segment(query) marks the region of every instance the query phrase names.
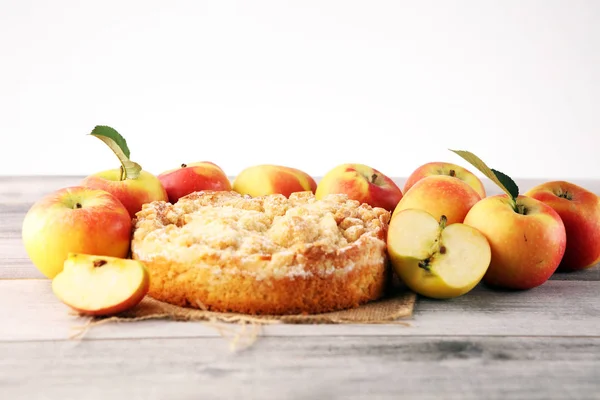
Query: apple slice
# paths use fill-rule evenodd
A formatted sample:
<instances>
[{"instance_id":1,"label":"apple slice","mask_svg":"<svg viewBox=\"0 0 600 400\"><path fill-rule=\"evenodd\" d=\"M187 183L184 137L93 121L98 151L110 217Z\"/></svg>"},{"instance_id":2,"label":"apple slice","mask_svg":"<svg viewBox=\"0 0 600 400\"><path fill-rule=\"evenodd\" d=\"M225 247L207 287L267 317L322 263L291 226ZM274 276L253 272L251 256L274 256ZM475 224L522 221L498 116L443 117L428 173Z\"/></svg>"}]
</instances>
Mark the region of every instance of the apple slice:
<instances>
[{"instance_id":1,"label":"apple slice","mask_svg":"<svg viewBox=\"0 0 600 400\"><path fill-rule=\"evenodd\" d=\"M395 272L410 289L421 295L438 299L447 299L463 295L475 287L482 279L490 264L491 258L491 249L486 237L476 229L461 223L456 223L446 226L446 217L442 216L439 222L428 212L416 209L407 209L399 212L390 222L387 239L388 252Z\"/></svg>"},{"instance_id":2,"label":"apple slice","mask_svg":"<svg viewBox=\"0 0 600 400\"><path fill-rule=\"evenodd\" d=\"M52 280L52 288L55 295L64 303L82 314L98 316L116 314L132 308L142 300L149 290L149 275L147 269L140 261L120 258L76 253L70 253L65 261L63 270Z\"/></svg>"}]
</instances>

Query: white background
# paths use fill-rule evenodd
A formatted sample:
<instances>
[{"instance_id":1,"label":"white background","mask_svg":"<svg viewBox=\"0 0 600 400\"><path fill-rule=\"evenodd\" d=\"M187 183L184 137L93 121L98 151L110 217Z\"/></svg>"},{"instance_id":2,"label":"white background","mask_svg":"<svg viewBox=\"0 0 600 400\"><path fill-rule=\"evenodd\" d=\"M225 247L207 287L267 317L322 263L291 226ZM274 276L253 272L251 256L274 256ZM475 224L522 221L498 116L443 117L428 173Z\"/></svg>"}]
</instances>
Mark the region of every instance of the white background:
<instances>
[{"instance_id":1,"label":"white background","mask_svg":"<svg viewBox=\"0 0 600 400\"><path fill-rule=\"evenodd\" d=\"M406 176L424 162L441 160L465 163L447 148L470 149L494 167L514 177L598 178L600 169L600 1L211 1L0 1L0 174L87 174L119 165L101 141L86 134L97 124L111 125L127 138L133 159L154 174L183 163L211 159L232 176L251 164L271 163L289 165L319 176L339 163L358 162L374 166L390 176Z\"/></svg>"}]
</instances>

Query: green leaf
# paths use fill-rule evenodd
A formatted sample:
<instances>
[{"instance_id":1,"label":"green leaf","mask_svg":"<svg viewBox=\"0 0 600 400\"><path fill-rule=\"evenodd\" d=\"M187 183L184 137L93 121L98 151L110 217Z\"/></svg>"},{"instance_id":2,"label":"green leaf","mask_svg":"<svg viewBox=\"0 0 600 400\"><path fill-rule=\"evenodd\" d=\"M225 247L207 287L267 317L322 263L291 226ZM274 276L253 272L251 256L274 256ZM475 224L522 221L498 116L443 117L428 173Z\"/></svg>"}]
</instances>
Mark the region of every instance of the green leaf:
<instances>
[{"instance_id":1,"label":"green leaf","mask_svg":"<svg viewBox=\"0 0 600 400\"><path fill-rule=\"evenodd\" d=\"M104 142L114 153L120 161L122 174L121 179L136 179L140 174L142 169L140 165L130 160L130 151L127 145L125 138L118 133L115 129L107 126L96 126L90 134Z\"/></svg>"},{"instance_id":2,"label":"green leaf","mask_svg":"<svg viewBox=\"0 0 600 400\"><path fill-rule=\"evenodd\" d=\"M508 191L509 195L515 199L516 199L519 194L519 189L517 185L510 177L503 173L492 168L491 171L496 175L498 179L506 189Z\"/></svg>"},{"instance_id":3,"label":"green leaf","mask_svg":"<svg viewBox=\"0 0 600 400\"><path fill-rule=\"evenodd\" d=\"M101 126L99 125L94 128L90 135L95 136L104 141L114 152L113 146L117 146L126 158L130 158L130 151L127 145L125 138L117 132L114 128L107 126Z\"/></svg>"},{"instance_id":4,"label":"green leaf","mask_svg":"<svg viewBox=\"0 0 600 400\"><path fill-rule=\"evenodd\" d=\"M507 175L499 171L490 168L478 157L469 151L459 150L449 150L460 156L471 164L502 189L506 193L507 193L514 202L519 193L519 189L515 182Z\"/></svg>"}]
</instances>

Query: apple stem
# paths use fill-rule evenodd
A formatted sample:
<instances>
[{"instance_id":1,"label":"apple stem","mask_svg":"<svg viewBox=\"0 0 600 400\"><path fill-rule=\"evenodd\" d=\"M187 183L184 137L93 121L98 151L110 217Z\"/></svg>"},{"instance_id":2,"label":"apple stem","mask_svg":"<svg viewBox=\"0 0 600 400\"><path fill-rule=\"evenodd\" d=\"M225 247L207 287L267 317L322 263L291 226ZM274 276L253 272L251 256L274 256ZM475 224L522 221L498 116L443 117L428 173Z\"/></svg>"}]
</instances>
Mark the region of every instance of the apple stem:
<instances>
[{"instance_id":1,"label":"apple stem","mask_svg":"<svg viewBox=\"0 0 600 400\"><path fill-rule=\"evenodd\" d=\"M378 177L378 175L377 174L373 174L371 177L371 183L375 183L375 182Z\"/></svg>"},{"instance_id":2,"label":"apple stem","mask_svg":"<svg viewBox=\"0 0 600 400\"><path fill-rule=\"evenodd\" d=\"M419 267L426 270L426 271L430 271L431 268L429 264L430 262L430 258L426 258L428 259L421 260L418 264Z\"/></svg>"},{"instance_id":3,"label":"apple stem","mask_svg":"<svg viewBox=\"0 0 600 400\"><path fill-rule=\"evenodd\" d=\"M75 205L76 210L77 209L81 209L82 207L81 203L77 202Z\"/></svg>"},{"instance_id":4,"label":"apple stem","mask_svg":"<svg viewBox=\"0 0 600 400\"><path fill-rule=\"evenodd\" d=\"M104 126L96 126L92 132L91 135L96 137L106 144L111 149L118 159L120 163L120 180L122 181L128 179L136 179L140 176L142 169L140 165L132 161L129 156L129 150L125 142L125 139L112 128Z\"/></svg>"},{"instance_id":5,"label":"apple stem","mask_svg":"<svg viewBox=\"0 0 600 400\"><path fill-rule=\"evenodd\" d=\"M444 215L442 215L440 219L439 226L441 230L445 229L447 222L447 217Z\"/></svg>"},{"instance_id":6,"label":"apple stem","mask_svg":"<svg viewBox=\"0 0 600 400\"><path fill-rule=\"evenodd\" d=\"M451 169L449 172L449 176L454 177L456 176L456 174L455 170Z\"/></svg>"},{"instance_id":7,"label":"apple stem","mask_svg":"<svg viewBox=\"0 0 600 400\"><path fill-rule=\"evenodd\" d=\"M556 195L559 197L562 198L569 200L572 200L572 194L566 191L562 191Z\"/></svg>"},{"instance_id":8,"label":"apple stem","mask_svg":"<svg viewBox=\"0 0 600 400\"><path fill-rule=\"evenodd\" d=\"M523 215L527 215L528 209L524 206L526 205L515 203L515 211L519 214Z\"/></svg>"}]
</instances>

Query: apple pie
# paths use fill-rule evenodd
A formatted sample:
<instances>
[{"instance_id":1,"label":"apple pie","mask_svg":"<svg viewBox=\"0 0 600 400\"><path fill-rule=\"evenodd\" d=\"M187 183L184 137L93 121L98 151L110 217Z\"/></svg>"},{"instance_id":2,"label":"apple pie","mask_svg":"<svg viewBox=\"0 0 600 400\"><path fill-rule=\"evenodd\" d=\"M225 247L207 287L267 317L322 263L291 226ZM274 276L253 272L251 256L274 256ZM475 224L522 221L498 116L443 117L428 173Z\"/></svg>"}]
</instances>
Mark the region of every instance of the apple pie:
<instances>
[{"instance_id":1,"label":"apple pie","mask_svg":"<svg viewBox=\"0 0 600 400\"><path fill-rule=\"evenodd\" d=\"M182 197L174 204L158 201L147 204L136 215L132 240L132 258L143 261L150 272L150 297L173 304L215 311L265 315L312 314L351 308L381 298L391 276L385 242L390 218L389 211L348 199L346 195L329 195L317 201L310 191L294 193L288 198L280 194L255 197L245 196L232 191L200 191Z\"/></svg>"}]
</instances>

